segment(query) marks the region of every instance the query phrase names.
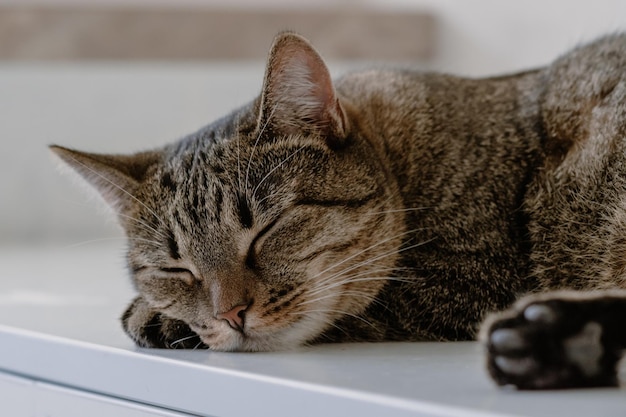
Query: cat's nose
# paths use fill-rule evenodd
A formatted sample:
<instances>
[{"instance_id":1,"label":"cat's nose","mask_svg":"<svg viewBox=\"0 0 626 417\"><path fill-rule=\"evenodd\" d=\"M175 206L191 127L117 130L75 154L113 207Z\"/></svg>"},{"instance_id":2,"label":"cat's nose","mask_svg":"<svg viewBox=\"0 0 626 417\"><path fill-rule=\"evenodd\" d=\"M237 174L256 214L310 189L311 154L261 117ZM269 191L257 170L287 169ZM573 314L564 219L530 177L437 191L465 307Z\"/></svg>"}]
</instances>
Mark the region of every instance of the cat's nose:
<instances>
[{"instance_id":1,"label":"cat's nose","mask_svg":"<svg viewBox=\"0 0 626 417\"><path fill-rule=\"evenodd\" d=\"M245 322L245 313L249 306L249 304L242 304L234 307L230 310L226 312L217 314L215 317L218 319L227 321L230 327L243 333Z\"/></svg>"}]
</instances>

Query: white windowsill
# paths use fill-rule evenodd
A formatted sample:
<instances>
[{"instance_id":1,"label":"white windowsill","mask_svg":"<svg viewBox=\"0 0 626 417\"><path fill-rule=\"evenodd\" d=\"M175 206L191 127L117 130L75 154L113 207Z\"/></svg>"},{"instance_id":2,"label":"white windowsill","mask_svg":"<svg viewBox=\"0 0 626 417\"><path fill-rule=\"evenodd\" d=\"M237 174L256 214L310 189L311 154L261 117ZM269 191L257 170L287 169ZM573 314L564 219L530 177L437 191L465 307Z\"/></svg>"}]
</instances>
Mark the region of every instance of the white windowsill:
<instances>
[{"instance_id":1,"label":"white windowsill","mask_svg":"<svg viewBox=\"0 0 626 417\"><path fill-rule=\"evenodd\" d=\"M304 416L589 416L622 416L626 409L626 393L623 388L545 392L519 392L495 387L484 372L482 349L477 343L397 343L317 346L290 352L250 354L197 351L142 350L135 348L120 330L117 319L132 292L124 275L119 246L90 245L71 249L0 249L0 264L4 265L0 283L0 386L12 386L14 390L0 389L0 401L19 407L19 387L29 385L18 381L38 383L40 394L28 398L44 402L59 390L82 394L61 396L65 402L83 401L87 398L111 398L116 407L153 410L130 415L182 415L237 416L241 415Z\"/></svg>"}]
</instances>

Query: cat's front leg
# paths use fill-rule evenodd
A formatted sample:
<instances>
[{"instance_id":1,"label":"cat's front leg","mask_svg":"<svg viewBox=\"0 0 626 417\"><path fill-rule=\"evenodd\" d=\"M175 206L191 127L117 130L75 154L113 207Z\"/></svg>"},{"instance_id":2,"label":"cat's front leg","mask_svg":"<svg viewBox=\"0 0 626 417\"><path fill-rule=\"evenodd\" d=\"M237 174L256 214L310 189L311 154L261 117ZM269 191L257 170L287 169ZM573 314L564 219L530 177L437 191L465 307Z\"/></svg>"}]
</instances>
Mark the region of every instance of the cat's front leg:
<instances>
[{"instance_id":1,"label":"cat's front leg","mask_svg":"<svg viewBox=\"0 0 626 417\"><path fill-rule=\"evenodd\" d=\"M481 337L487 348L487 365L492 378L500 385L513 385L520 389L546 389L603 386L613 386L618 384L617 373L617 364L626 345L626 331L624 324L626 317L626 292L618 291L601 292L558 292L529 296L521 300L509 310L489 318L483 327Z\"/></svg>"},{"instance_id":2,"label":"cat's front leg","mask_svg":"<svg viewBox=\"0 0 626 417\"><path fill-rule=\"evenodd\" d=\"M123 314L121 319L123 327L128 336L140 347L175 349L184 349L209 348L200 339L189 327L186 323L166 316L150 307L144 299L140 296L135 298Z\"/></svg>"}]
</instances>

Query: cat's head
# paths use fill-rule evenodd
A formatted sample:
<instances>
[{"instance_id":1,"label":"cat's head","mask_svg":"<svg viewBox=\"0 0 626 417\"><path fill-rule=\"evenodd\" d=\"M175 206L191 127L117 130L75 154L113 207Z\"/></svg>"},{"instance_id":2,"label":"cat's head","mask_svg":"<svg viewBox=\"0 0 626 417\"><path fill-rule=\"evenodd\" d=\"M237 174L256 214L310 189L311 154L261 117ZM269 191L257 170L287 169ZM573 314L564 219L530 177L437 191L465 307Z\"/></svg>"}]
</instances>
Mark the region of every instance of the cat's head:
<instances>
[{"instance_id":1,"label":"cat's head","mask_svg":"<svg viewBox=\"0 0 626 417\"><path fill-rule=\"evenodd\" d=\"M156 310L187 323L213 350L272 350L289 348L314 340L341 317L357 317L370 304L393 271L405 228L396 185L382 158L382 149L375 147L368 121L360 119L355 107L336 92L324 62L306 40L290 32L277 36L269 56L262 94L249 105L170 146L157 150L125 156L91 154L54 146L52 150L94 186L117 213L129 239L128 262L137 291Z\"/></svg>"}]
</instances>

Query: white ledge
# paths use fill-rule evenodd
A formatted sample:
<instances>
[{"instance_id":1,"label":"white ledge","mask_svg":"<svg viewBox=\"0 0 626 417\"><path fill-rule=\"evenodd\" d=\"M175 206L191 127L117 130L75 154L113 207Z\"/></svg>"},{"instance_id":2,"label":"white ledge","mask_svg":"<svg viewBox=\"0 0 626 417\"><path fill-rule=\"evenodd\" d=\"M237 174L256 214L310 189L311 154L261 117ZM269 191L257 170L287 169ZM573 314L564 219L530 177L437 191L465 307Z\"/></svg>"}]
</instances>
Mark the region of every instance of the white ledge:
<instances>
[{"instance_id":1,"label":"white ledge","mask_svg":"<svg viewBox=\"0 0 626 417\"><path fill-rule=\"evenodd\" d=\"M0 261L4 269L0 282L0 371L32 380L180 413L208 416L270 415L275 416L551 416L623 416L626 409L626 393L623 388L538 392L521 392L496 387L485 373L482 347L476 343L399 343L323 345L286 352L262 353L225 353L205 351L176 351L137 349L121 332L117 318L132 293L123 276L123 268L115 259L119 248L95 246L90 248L59 251L29 249L0 252ZM38 259L25 269L27 259Z\"/></svg>"}]
</instances>

